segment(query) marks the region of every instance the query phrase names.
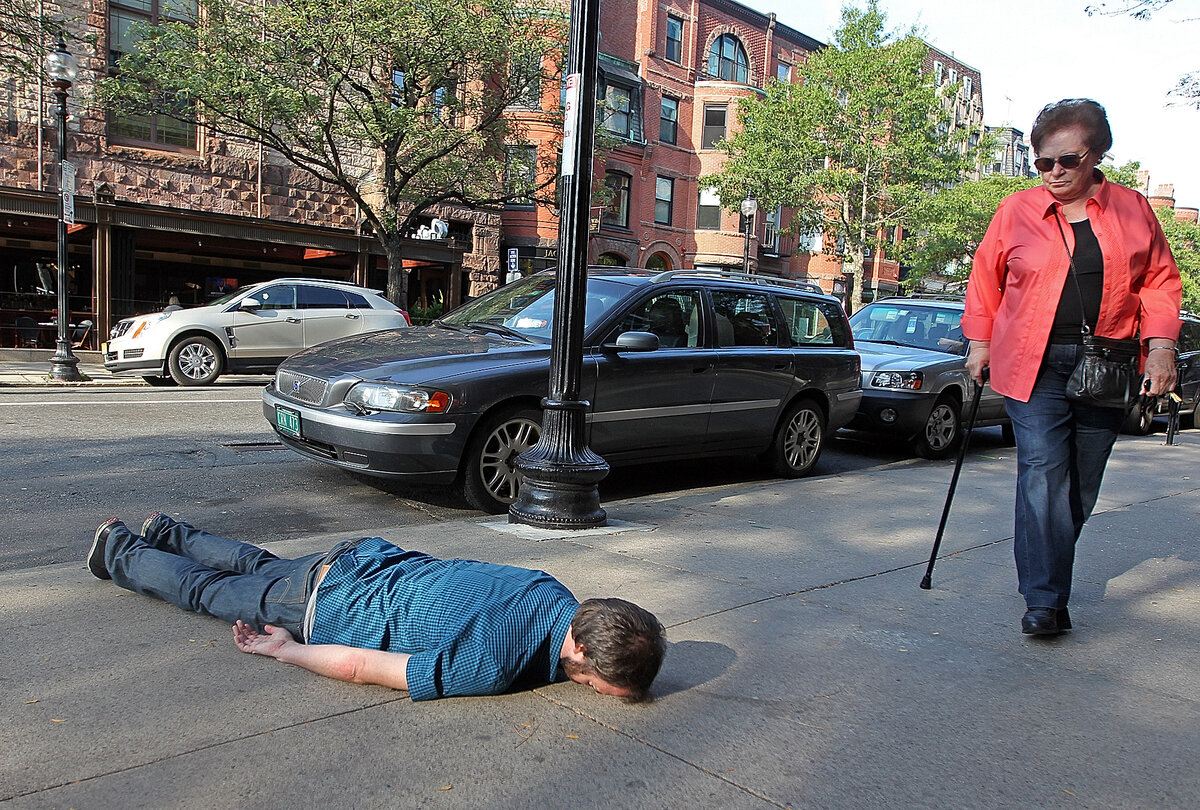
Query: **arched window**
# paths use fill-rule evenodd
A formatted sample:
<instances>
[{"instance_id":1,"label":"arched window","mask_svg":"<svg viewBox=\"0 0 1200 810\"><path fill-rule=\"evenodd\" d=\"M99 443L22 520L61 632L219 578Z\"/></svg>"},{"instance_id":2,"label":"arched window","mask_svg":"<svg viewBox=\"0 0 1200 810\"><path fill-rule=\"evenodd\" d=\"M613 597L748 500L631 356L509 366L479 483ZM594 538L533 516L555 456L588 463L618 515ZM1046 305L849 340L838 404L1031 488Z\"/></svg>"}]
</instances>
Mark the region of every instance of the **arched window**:
<instances>
[{"instance_id":1,"label":"arched window","mask_svg":"<svg viewBox=\"0 0 1200 810\"><path fill-rule=\"evenodd\" d=\"M708 69L708 74L712 77L743 84L748 84L748 60L746 52L739 40L731 34L723 34L714 41L709 52Z\"/></svg>"},{"instance_id":2,"label":"arched window","mask_svg":"<svg viewBox=\"0 0 1200 810\"><path fill-rule=\"evenodd\" d=\"M647 269L659 271L668 271L672 269L669 257L663 253L657 252L648 259L646 265Z\"/></svg>"},{"instance_id":3,"label":"arched window","mask_svg":"<svg viewBox=\"0 0 1200 810\"><path fill-rule=\"evenodd\" d=\"M623 256L619 254L609 252L601 254L598 258L597 264L603 266L617 266L622 267L628 265L627 259Z\"/></svg>"}]
</instances>

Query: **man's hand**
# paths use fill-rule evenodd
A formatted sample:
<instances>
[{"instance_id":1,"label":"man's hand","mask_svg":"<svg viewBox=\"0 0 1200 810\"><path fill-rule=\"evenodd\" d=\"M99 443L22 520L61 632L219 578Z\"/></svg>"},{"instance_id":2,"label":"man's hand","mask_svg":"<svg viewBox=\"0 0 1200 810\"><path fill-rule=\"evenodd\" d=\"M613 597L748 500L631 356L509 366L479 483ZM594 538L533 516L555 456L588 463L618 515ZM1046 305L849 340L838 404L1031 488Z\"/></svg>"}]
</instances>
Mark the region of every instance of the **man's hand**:
<instances>
[{"instance_id":1,"label":"man's hand","mask_svg":"<svg viewBox=\"0 0 1200 810\"><path fill-rule=\"evenodd\" d=\"M966 369L976 384L983 385L983 369L990 366L990 343L972 340L966 362Z\"/></svg>"},{"instance_id":2,"label":"man's hand","mask_svg":"<svg viewBox=\"0 0 1200 810\"><path fill-rule=\"evenodd\" d=\"M278 659L286 650L288 646L297 644L289 632L285 629L271 625L265 625L264 633L260 633L253 628L239 619L233 626L234 641L238 648L245 653L269 656Z\"/></svg>"}]
</instances>

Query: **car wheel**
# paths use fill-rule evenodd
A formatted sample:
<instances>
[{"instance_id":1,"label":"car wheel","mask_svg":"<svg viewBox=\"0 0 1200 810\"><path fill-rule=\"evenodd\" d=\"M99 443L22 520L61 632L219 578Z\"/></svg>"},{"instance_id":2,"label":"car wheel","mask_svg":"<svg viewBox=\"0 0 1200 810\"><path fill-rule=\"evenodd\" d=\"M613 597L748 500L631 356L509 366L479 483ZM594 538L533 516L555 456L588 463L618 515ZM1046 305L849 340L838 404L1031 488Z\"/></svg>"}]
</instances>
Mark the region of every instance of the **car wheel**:
<instances>
[{"instance_id":1,"label":"car wheel","mask_svg":"<svg viewBox=\"0 0 1200 810\"><path fill-rule=\"evenodd\" d=\"M503 513L517 498L521 478L514 465L517 456L537 444L541 431L541 412L531 408L511 408L500 411L482 424L468 445L463 473L463 496L472 507L491 514Z\"/></svg>"},{"instance_id":2,"label":"car wheel","mask_svg":"<svg viewBox=\"0 0 1200 810\"><path fill-rule=\"evenodd\" d=\"M143 376L142 378L149 386L158 387L173 386L177 384L172 377L152 376Z\"/></svg>"},{"instance_id":3,"label":"car wheel","mask_svg":"<svg viewBox=\"0 0 1200 810\"><path fill-rule=\"evenodd\" d=\"M790 407L781 421L766 456L772 472L780 477L795 478L808 474L816 464L823 448L826 430L825 416L816 404L808 400L803 400Z\"/></svg>"},{"instance_id":4,"label":"car wheel","mask_svg":"<svg viewBox=\"0 0 1200 810\"><path fill-rule=\"evenodd\" d=\"M1154 400L1149 400L1139 397L1129 412L1121 428L1121 432L1132 435L1143 436L1148 435L1154 432Z\"/></svg>"},{"instance_id":5,"label":"car wheel","mask_svg":"<svg viewBox=\"0 0 1200 810\"><path fill-rule=\"evenodd\" d=\"M961 437L961 416L958 404L951 397L943 397L937 401L930 413L922 429L913 440L914 451L923 458L935 460L948 458L955 450Z\"/></svg>"},{"instance_id":6,"label":"car wheel","mask_svg":"<svg viewBox=\"0 0 1200 810\"><path fill-rule=\"evenodd\" d=\"M214 341L204 336L192 336L184 339L173 347L169 356L169 371L173 380L182 386L198 386L210 384L221 374L222 358L221 352Z\"/></svg>"}]
</instances>

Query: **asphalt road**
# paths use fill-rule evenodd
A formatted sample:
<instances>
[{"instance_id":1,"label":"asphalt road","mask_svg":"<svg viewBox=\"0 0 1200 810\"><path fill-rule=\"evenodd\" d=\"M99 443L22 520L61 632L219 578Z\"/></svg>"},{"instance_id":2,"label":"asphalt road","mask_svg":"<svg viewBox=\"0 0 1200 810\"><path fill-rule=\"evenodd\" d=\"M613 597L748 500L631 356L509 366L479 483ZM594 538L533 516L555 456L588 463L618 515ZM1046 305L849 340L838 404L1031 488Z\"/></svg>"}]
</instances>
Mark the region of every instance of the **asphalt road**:
<instances>
[{"instance_id":1,"label":"asphalt road","mask_svg":"<svg viewBox=\"0 0 1200 810\"><path fill-rule=\"evenodd\" d=\"M0 505L6 518L0 526L0 571L78 559L95 527L106 518L117 515L136 526L152 511L160 510L224 535L260 543L309 535L392 526L421 526L477 515L448 489L405 486L354 476L325 464L309 461L280 445L261 414L260 391L265 377L230 377L209 388L126 388L73 390L8 388L0 390ZM769 478L751 459L719 459L615 469L601 485L602 502ZM817 476L838 475L895 464L910 464L920 470L936 463L914 460L904 444L843 435L830 441L815 472ZM972 452L1008 454L996 429L979 430Z\"/></svg>"}]
</instances>

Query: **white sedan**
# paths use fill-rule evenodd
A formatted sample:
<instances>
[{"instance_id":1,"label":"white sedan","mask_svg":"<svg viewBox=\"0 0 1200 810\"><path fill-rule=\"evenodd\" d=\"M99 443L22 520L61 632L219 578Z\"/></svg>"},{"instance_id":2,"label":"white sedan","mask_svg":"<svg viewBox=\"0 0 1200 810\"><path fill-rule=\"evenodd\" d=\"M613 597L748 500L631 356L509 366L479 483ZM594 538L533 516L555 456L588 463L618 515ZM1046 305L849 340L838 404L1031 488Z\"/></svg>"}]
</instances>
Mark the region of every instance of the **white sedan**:
<instances>
[{"instance_id":1,"label":"white sedan","mask_svg":"<svg viewBox=\"0 0 1200 810\"><path fill-rule=\"evenodd\" d=\"M142 376L151 384L209 385L223 373L270 373L291 354L319 343L363 333L410 326L407 314L381 296L380 292L345 282L288 278L247 286L199 308L168 307L163 311L121 320L113 327L104 350L106 369L120 376Z\"/></svg>"}]
</instances>

